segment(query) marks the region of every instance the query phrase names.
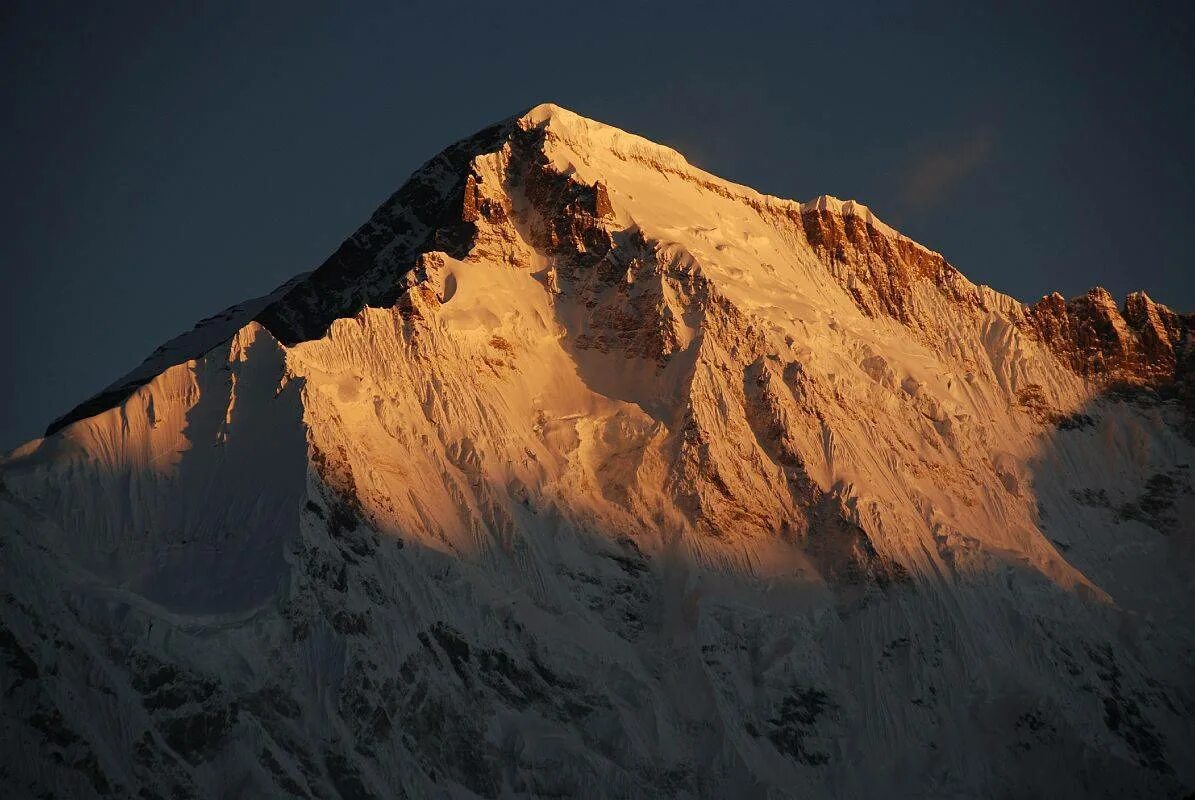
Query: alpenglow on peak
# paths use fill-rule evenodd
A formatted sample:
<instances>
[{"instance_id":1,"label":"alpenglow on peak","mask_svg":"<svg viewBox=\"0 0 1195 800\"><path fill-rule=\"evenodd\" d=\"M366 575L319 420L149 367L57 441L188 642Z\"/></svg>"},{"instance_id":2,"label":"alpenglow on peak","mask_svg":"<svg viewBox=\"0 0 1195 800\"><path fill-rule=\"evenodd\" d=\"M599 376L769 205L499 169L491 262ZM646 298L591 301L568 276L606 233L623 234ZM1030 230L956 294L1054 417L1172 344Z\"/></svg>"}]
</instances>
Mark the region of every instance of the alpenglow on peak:
<instances>
[{"instance_id":1,"label":"alpenglow on peak","mask_svg":"<svg viewBox=\"0 0 1195 800\"><path fill-rule=\"evenodd\" d=\"M450 796L801 797L942 796L1181 796L1195 784L1190 544L1195 516L1192 320L1137 292L1120 304L1103 290L1027 304L968 280L942 256L893 231L861 204L825 196L803 203L767 196L694 167L673 150L546 103L455 142L423 165L321 264L270 293L204 320L0 462L0 576L11 602L0 603L3 779L30 796Z\"/></svg>"}]
</instances>

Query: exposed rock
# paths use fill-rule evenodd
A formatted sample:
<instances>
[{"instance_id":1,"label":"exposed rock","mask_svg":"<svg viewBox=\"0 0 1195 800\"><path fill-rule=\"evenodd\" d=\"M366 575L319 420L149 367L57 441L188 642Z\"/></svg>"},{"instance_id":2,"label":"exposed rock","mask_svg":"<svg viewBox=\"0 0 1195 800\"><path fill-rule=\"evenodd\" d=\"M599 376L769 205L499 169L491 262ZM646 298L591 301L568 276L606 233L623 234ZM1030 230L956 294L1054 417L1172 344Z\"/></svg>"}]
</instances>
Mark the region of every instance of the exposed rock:
<instances>
[{"instance_id":1,"label":"exposed rock","mask_svg":"<svg viewBox=\"0 0 1195 800\"><path fill-rule=\"evenodd\" d=\"M1046 297L1029 309L1028 321L1032 329L1071 369L1105 386L1121 384L1160 387L1175 387L1189 378L1188 353L1193 325L1191 316L1183 317L1152 301L1142 292L1130 294L1121 310L1107 290L1097 287L1067 302L1058 292Z\"/></svg>"}]
</instances>

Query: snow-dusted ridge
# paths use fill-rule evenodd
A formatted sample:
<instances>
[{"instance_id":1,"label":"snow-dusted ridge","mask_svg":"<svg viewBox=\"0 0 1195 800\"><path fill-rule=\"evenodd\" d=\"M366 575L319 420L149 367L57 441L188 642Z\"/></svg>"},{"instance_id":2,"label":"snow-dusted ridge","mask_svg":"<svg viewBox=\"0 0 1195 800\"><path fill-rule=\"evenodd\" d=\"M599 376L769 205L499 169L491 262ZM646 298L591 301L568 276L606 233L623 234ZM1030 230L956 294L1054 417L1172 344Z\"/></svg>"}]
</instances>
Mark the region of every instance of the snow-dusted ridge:
<instances>
[{"instance_id":1,"label":"snow-dusted ridge","mask_svg":"<svg viewBox=\"0 0 1195 800\"><path fill-rule=\"evenodd\" d=\"M1181 796L1195 785L1192 553L1194 511L1190 319L1135 293L1120 306L1103 290L1026 305L968 281L940 256L894 233L861 205L825 197L803 204L771 198L695 169L674 151L548 104L484 129L432 158L319 268L176 339L103 397L0 463L0 776L12 796L536 797Z\"/></svg>"},{"instance_id":2,"label":"snow-dusted ridge","mask_svg":"<svg viewBox=\"0 0 1195 800\"><path fill-rule=\"evenodd\" d=\"M594 149L608 151L624 158L647 158L669 170L691 174L695 178L724 187L743 197L779 208L796 210L800 212L826 211L842 216L856 216L886 235L912 241L883 222L866 206L854 200L844 200L824 194L806 202L798 201L761 193L750 187L729 181L693 166L676 150L606 124L582 117L574 112L552 103L544 103L534 107L518 118L521 124L548 128L566 137L579 135Z\"/></svg>"},{"instance_id":3,"label":"snow-dusted ridge","mask_svg":"<svg viewBox=\"0 0 1195 800\"><path fill-rule=\"evenodd\" d=\"M50 423L46 435L51 435L71 423L103 411L124 400L136 389L171 367L202 355L230 339L264 309L278 300L308 275L303 273L288 281L270 293L232 306L199 322L190 330L180 334L160 346L135 368L68 413Z\"/></svg>"},{"instance_id":4,"label":"snow-dusted ridge","mask_svg":"<svg viewBox=\"0 0 1195 800\"><path fill-rule=\"evenodd\" d=\"M800 204L801 212L826 211L843 216L854 216L862 219L868 224L887 235L907 238L884 223L865 205L853 200L844 201L829 195L821 195L815 199Z\"/></svg>"}]
</instances>

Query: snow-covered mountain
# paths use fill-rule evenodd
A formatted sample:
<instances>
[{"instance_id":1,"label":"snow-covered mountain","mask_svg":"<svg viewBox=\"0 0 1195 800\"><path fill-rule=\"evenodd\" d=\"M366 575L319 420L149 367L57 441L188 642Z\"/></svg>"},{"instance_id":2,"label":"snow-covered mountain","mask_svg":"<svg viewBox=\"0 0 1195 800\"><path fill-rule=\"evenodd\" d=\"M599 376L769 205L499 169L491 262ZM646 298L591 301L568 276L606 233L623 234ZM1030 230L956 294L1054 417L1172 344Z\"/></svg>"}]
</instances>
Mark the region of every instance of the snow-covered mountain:
<instances>
[{"instance_id":1,"label":"snow-covered mountain","mask_svg":"<svg viewBox=\"0 0 1195 800\"><path fill-rule=\"evenodd\" d=\"M1171 797L1195 788L1195 592L1195 386L1191 318L1138 294L1118 306L1103 289L1069 301L1055 294L1030 307L967 279L936 253L895 232L862 205L825 196L804 204L766 196L696 169L674 150L545 104L455 144L427 163L318 269L198 325L0 463L0 777L6 796L593 797Z\"/></svg>"}]
</instances>

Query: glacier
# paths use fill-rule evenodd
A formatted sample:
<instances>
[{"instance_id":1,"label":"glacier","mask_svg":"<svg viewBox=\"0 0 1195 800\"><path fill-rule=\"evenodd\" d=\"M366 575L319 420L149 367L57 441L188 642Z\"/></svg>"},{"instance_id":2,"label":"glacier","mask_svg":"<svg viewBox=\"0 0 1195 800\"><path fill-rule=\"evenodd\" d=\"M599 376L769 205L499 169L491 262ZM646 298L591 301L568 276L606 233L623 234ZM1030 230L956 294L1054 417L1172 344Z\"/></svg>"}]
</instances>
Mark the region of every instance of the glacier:
<instances>
[{"instance_id":1,"label":"glacier","mask_svg":"<svg viewBox=\"0 0 1195 800\"><path fill-rule=\"evenodd\" d=\"M0 461L0 689L0 778L7 796L586 797L1177 797L1195 788L1195 672L1192 668L1195 405L1190 317L1135 293L1121 307L1103 290L1029 305L968 280L939 254L897 233L863 205L826 196L804 203L770 197L702 171L670 149L548 103L484 129L432 158L320 267L202 323Z\"/></svg>"}]
</instances>

